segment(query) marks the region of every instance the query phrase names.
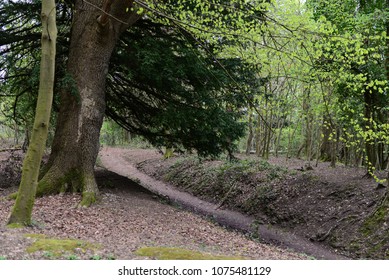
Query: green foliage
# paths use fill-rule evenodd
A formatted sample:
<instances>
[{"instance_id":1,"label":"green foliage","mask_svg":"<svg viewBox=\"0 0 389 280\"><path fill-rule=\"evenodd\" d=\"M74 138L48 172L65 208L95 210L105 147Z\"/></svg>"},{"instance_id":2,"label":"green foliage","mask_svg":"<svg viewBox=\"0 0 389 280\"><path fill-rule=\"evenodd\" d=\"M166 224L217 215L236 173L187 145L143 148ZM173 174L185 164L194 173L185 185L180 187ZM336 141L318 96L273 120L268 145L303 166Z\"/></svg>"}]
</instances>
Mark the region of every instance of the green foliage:
<instances>
[{"instance_id":1,"label":"green foliage","mask_svg":"<svg viewBox=\"0 0 389 280\"><path fill-rule=\"evenodd\" d=\"M40 55L41 46L40 42L41 36L40 15L41 1L2 1L0 4L0 92L0 114L6 117L5 124L22 133L26 133L25 138L29 137L28 133L31 131L36 108L39 80ZM57 70L64 66L62 61L58 60L58 65ZM51 123L55 123L55 115L51 119ZM62 46L58 48L62 51ZM54 132L50 130L50 135Z\"/></svg>"},{"instance_id":2,"label":"green foliage","mask_svg":"<svg viewBox=\"0 0 389 280\"><path fill-rule=\"evenodd\" d=\"M386 1L360 1L315 1L307 1L314 10L315 17L322 26L323 35L315 45L316 51L315 61L319 67L317 74L331 84L332 89L342 102L331 108L336 115L336 122L342 126L342 133L333 133L349 148L353 148L357 153L360 149L366 154L365 163L369 172L373 175L375 168L384 168L385 164L381 144L385 145L389 143L385 136L388 111L385 106L389 99L386 93L388 89L387 68L387 54L388 48L386 31L387 27L388 9ZM331 141L339 141L334 136ZM361 147L360 142L364 143L364 147Z\"/></svg>"},{"instance_id":3,"label":"green foliage","mask_svg":"<svg viewBox=\"0 0 389 280\"><path fill-rule=\"evenodd\" d=\"M230 162L225 162L216 170L221 176L225 176L229 174L234 174L234 176L240 176L243 178L249 175L254 173L266 171L268 179L271 180L282 177L288 171L280 166L272 165L267 161L259 159L259 160L248 159L246 160L242 160ZM234 179L239 179L238 177ZM224 180L225 178L221 179Z\"/></svg>"},{"instance_id":4,"label":"green foliage","mask_svg":"<svg viewBox=\"0 0 389 280\"><path fill-rule=\"evenodd\" d=\"M232 150L235 142L243 133L245 126L237 121L240 115L239 109L246 104L232 77L240 77L241 73L246 73L247 79L251 74L239 59L228 59L224 68L214 63L212 55L203 52L196 48L196 41L186 33L169 27L169 34L166 33L166 27L145 21L135 28L131 29L128 33L128 37L119 48L124 47L131 42L132 51L119 51L116 59L134 67L124 70L122 66L118 65L110 79L113 83L120 81L122 88L115 86L109 87L107 101L109 106L115 109L107 111L108 116L130 131L142 135L156 146L168 146L198 150L201 155L215 155L225 150ZM137 94L130 95L123 93L123 88Z\"/></svg>"},{"instance_id":5,"label":"green foliage","mask_svg":"<svg viewBox=\"0 0 389 280\"><path fill-rule=\"evenodd\" d=\"M228 1L222 0L203 1L195 0L165 1L161 2L149 1L147 0L139 4L146 9L149 13L148 15L154 17L161 22L165 24L172 22L186 29L197 36L210 42L214 42L219 43L225 40L229 41L243 38L251 33L255 33L263 29L264 21L264 14L269 7L272 1L263 0L247 1L232 0Z\"/></svg>"},{"instance_id":6,"label":"green foliage","mask_svg":"<svg viewBox=\"0 0 389 280\"><path fill-rule=\"evenodd\" d=\"M101 129L101 133L100 140L102 144L113 146L118 145L122 145L126 143L125 135L125 131L116 123L110 120L105 120Z\"/></svg>"},{"instance_id":7,"label":"green foliage","mask_svg":"<svg viewBox=\"0 0 389 280\"><path fill-rule=\"evenodd\" d=\"M43 253L43 257L48 259L52 259L56 257L54 253L49 251L44 251Z\"/></svg>"},{"instance_id":8,"label":"green foliage","mask_svg":"<svg viewBox=\"0 0 389 280\"><path fill-rule=\"evenodd\" d=\"M74 255L69 255L65 258L68 260L77 260L80 258L78 256Z\"/></svg>"}]
</instances>

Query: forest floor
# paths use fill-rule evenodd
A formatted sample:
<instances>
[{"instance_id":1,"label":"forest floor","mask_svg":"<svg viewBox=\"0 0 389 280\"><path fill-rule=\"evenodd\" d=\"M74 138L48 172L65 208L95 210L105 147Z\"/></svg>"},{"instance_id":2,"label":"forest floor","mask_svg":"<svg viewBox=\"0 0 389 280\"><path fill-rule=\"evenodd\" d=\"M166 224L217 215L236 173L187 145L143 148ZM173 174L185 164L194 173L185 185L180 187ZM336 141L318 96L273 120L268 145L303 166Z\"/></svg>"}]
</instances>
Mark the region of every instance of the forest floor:
<instances>
[{"instance_id":1,"label":"forest floor","mask_svg":"<svg viewBox=\"0 0 389 280\"><path fill-rule=\"evenodd\" d=\"M5 226L13 201L7 200L6 196L15 190L19 178L22 155L18 152L0 153L0 259L64 259L77 258L81 259L100 258L133 259L160 258L154 255L142 256L142 248L151 247L155 249L168 247L186 249L204 254L208 259L212 256L226 256L253 259L297 259L322 258L326 259L357 258L370 258L377 259L388 258L388 243L387 188L378 185L371 179L363 178L364 169L343 167L329 168L328 163L320 163L311 170L306 170L304 161L295 159L272 158L269 165L252 157L240 156L244 166L229 165L222 161L199 161L191 157L176 156L164 161L156 150L103 148L100 154L96 174L101 191L101 201L89 208L77 208L80 197L77 193L37 198L33 215L35 226L28 228L10 229ZM85 249L77 248L56 254L44 249L29 254L26 249L41 239L71 239L87 241L99 246Z\"/></svg>"},{"instance_id":2,"label":"forest floor","mask_svg":"<svg viewBox=\"0 0 389 280\"><path fill-rule=\"evenodd\" d=\"M25 228L9 228L5 225L14 201L6 199L8 195L16 190L19 178L22 155L19 151L0 153L0 259L156 259L165 258L202 259L221 258L256 259L305 259L310 258L303 254L294 253L290 250L260 243L241 233L221 226L201 216L168 204L166 200L145 189L129 179L101 168L97 168L96 175L101 191L101 200L96 204L88 208L76 207L80 201L80 194L66 194L37 198L33 212L34 226ZM111 156L111 163L117 162L115 157Z\"/></svg>"}]
</instances>

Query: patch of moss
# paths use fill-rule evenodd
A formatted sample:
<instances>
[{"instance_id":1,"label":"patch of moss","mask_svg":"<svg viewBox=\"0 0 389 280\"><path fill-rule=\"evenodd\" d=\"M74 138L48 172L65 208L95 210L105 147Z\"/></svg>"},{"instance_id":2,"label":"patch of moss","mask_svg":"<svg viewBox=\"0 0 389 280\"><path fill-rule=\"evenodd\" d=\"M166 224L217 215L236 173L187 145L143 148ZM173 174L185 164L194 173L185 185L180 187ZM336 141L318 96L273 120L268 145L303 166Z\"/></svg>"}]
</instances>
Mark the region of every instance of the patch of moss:
<instances>
[{"instance_id":1,"label":"patch of moss","mask_svg":"<svg viewBox=\"0 0 389 280\"><path fill-rule=\"evenodd\" d=\"M92 250L93 251L100 248L100 244L94 244L86 241L73 239L54 239L42 238L37 240L25 250L29 253L33 253L37 251L41 251L50 252L53 256L57 257L61 255L65 252L75 252L77 249L84 253L88 250Z\"/></svg>"},{"instance_id":2,"label":"patch of moss","mask_svg":"<svg viewBox=\"0 0 389 280\"><path fill-rule=\"evenodd\" d=\"M80 202L80 206L87 207L88 207L95 203L97 199L96 197L96 193L90 192L83 192L82 197L82 201Z\"/></svg>"},{"instance_id":3,"label":"patch of moss","mask_svg":"<svg viewBox=\"0 0 389 280\"><path fill-rule=\"evenodd\" d=\"M15 192L10 194L6 197L10 200L16 200L17 196L18 196L18 192Z\"/></svg>"},{"instance_id":4,"label":"patch of moss","mask_svg":"<svg viewBox=\"0 0 389 280\"><path fill-rule=\"evenodd\" d=\"M386 220L388 216L389 203L389 199L385 197L385 199L382 203L372 215L366 219L362 226L361 231L365 236L369 236L379 228L382 226L382 225Z\"/></svg>"},{"instance_id":5,"label":"patch of moss","mask_svg":"<svg viewBox=\"0 0 389 280\"><path fill-rule=\"evenodd\" d=\"M245 258L237 256L232 256L214 255L207 253L180 248L168 247L144 247L139 249L135 252L138 256L142 256L149 257L154 259L163 260L241 260Z\"/></svg>"},{"instance_id":6,"label":"patch of moss","mask_svg":"<svg viewBox=\"0 0 389 280\"><path fill-rule=\"evenodd\" d=\"M168 159L172 157L173 157L174 153L174 149L172 148L166 148L165 152L163 156L164 159Z\"/></svg>"},{"instance_id":7,"label":"patch of moss","mask_svg":"<svg viewBox=\"0 0 389 280\"><path fill-rule=\"evenodd\" d=\"M374 259L381 258L388 260L389 258L389 251L387 250L383 249L387 246L388 243L389 235L384 239L382 240L373 246L369 248L368 252L368 256ZM385 250L385 252L383 251ZM382 256L384 257L381 257Z\"/></svg>"},{"instance_id":8,"label":"patch of moss","mask_svg":"<svg viewBox=\"0 0 389 280\"><path fill-rule=\"evenodd\" d=\"M25 225L18 223L11 223L12 224L8 224L6 227L11 229L16 228L21 228L25 227Z\"/></svg>"},{"instance_id":9,"label":"patch of moss","mask_svg":"<svg viewBox=\"0 0 389 280\"><path fill-rule=\"evenodd\" d=\"M352 241L351 243L350 241L349 247L348 245L349 250L353 252L357 252L357 251L361 250L361 246L360 242L356 241Z\"/></svg>"},{"instance_id":10,"label":"patch of moss","mask_svg":"<svg viewBox=\"0 0 389 280\"><path fill-rule=\"evenodd\" d=\"M76 169L70 169L65 173L61 176L56 176L52 177L50 176L44 180L44 179L40 180L37 187L36 196L39 197L46 195L53 194L68 192L68 191L75 192L79 192L81 184L82 178L80 171Z\"/></svg>"}]
</instances>

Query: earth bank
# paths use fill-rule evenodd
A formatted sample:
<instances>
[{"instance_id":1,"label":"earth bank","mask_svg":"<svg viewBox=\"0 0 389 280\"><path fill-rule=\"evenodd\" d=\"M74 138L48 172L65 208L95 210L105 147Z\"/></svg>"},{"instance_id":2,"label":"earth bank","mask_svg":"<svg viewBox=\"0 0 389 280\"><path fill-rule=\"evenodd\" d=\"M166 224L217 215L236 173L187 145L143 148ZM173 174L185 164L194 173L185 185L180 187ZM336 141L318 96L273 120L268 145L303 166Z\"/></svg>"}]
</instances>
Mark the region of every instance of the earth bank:
<instances>
[{"instance_id":1,"label":"earth bank","mask_svg":"<svg viewBox=\"0 0 389 280\"><path fill-rule=\"evenodd\" d=\"M389 259L389 209L388 188L376 182L372 179L364 178L365 170L360 168L355 168L340 166L336 168L330 168L328 163L320 163L312 168L306 168L306 164L303 160L292 159L274 158L267 162L254 157L240 156L240 161L233 163L221 160L200 160L195 157L176 156L166 160L154 157L150 159L141 161L138 157L137 167L142 171L158 179L172 184L178 188L206 200L217 204L219 208L232 209L254 216L256 223L279 226L310 241L323 244L332 248L350 258L375 259ZM129 153L128 158L134 161L134 156Z\"/></svg>"}]
</instances>

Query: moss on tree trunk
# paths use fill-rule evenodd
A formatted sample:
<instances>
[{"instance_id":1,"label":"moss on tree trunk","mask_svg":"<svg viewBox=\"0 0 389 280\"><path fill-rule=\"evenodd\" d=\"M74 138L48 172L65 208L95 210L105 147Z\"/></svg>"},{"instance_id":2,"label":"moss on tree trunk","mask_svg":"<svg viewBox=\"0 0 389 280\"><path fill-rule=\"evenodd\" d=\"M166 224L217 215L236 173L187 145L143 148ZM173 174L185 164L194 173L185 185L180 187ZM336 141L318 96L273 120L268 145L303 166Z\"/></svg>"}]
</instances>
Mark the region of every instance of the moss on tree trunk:
<instances>
[{"instance_id":1,"label":"moss on tree trunk","mask_svg":"<svg viewBox=\"0 0 389 280\"><path fill-rule=\"evenodd\" d=\"M31 220L32 210L35 198L40 165L46 144L53 96L53 89L55 70L56 39L57 35L56 21L55 0L42 0L42 36L41 40L42 48L42 52L40 70L40 78L39 91L35 116L31 140L23 165L22 176L17 197L9 219L8 224L16 224L31 225Z\"/></svg>"}]
</instances>

